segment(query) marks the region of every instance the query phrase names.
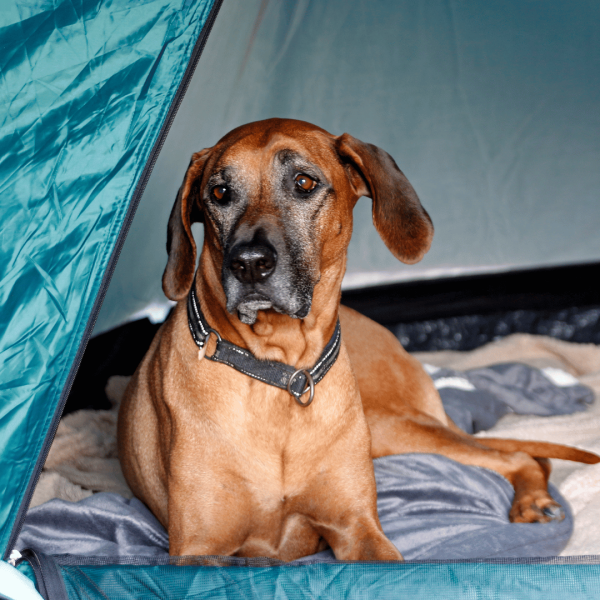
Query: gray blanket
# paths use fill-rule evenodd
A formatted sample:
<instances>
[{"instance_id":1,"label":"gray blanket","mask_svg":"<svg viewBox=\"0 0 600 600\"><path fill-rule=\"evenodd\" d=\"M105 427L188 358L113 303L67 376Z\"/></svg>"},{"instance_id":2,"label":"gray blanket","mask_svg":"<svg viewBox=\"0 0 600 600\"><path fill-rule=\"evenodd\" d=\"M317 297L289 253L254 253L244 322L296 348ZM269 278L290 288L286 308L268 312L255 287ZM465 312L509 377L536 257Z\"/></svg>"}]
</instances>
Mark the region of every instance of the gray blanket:
<instances>
[{"instance_id":1,"label":"gray blanket","mask_svg":"<svg viewBox=\"0 0 600 600\"><path fill-rule=\"evenodd\" d=\"M539 370L519 363L505 363L461 372L449 369L426 366L440 394L446 413L461 429L471 434L481 430L489 429L504 415L511 412L522 414L545 416L570 414L583 410L595 400L592 390L580 384L568 374L555 369Z\"/></svg>"},{"instance_id":2,"label":"gray blanket","mask_svg":"<svg viewBox=\"0 0 600 600\"><path fill-rule=\"evenodd\" d=\"M442 456L422 454L408 454L381 458L374 461L378 492L378 509L383 530L407 559L460 559L488 557L529 557L558 555L569 539L573 526L570 511L556 490L552 489L552 494L566 509L566 519L560 523L538 524L510 524L507 517L512 502L513 490L509 482L493 471L476 467L467 467ZM55 499L31 510L17 544L17 549L31 548L50 554L74 553L93 556L166 555L168 551L168 536L164 529L148 509L137 499L127 500L115 494L100 493L75 503ZM303 559L333 558L330 550Z\"/></svg>"},{"instance_id":3,"label":"gray blanket","mask_svg":"<svg viewBox=\"0 0 600 600\"><path fill-rule=\"evenodd\" d=\"M422 454L406 454L375 459L374 464L378 494L378 509L383 530L407 559L454 559L553 556L559 554L571 535L573 524L570 508L551 485L551 494L565 508L566 518L560 523L538 524L510 524L507 517L514 493L508 481L498 474L484 468L464 466L443 456ZM73 554L95 556L165 555L168 550L168 537L165 530L145 506L137 499L127 500L115 494L99 493L76 503L53 500L30 510L17 543L17 549L32 548L48 554ZM498 418L509 411L539 414L565 414L581 410L593 399L591 392L577 383L554 380L536 369L512 364L460 373L440 369L432 373L447 411L455 422L469 432L492 426ZM301 560L333 557L329 550Z\"/></svg>"}]
</instances>

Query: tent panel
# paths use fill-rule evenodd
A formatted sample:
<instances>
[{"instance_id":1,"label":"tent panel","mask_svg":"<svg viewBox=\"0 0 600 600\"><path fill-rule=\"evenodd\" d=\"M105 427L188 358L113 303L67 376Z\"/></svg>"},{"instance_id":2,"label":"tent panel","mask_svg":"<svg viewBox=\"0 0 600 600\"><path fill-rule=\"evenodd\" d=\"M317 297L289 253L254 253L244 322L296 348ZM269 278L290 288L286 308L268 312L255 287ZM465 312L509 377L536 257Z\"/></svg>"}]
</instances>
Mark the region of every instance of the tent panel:
<instances>
[{"instance_id":1,"label":"tent panel","mask_svg":"<svg viewBox=\"0 0 600 600\"><path fill-rule=\"evenodd\" d=\"M225 132L242 123L270 117L293 117L313 122L336 134L347 132L390 152L417 190L437 229L431 250L419 265L402 265L388 252L371 223L371 202L365 198L357 204L345 286L352 287L386 281L600 261L600 78L600 3L591 1L490 0L484 3L437 0L377 0L330 0L321 3L304 0L227 0L149 184L98 323L97 332L115 326L150 303L165 303L160 284L165 263L166 219L192 152L213 145Z\"/></svg>"},{"instance_id":2,"label":"tent panel","mask_svg":"<svg viewBox=\"0 0 600 600\"><path fill-rule=\"evenodd\" d=\"M0 398L0 548L4 555L25 496L31 484L32 474L42 463L58 422L57 408L83 338L91 332L90 315L97 297L110 278L112 257L127 211L198 39L211 10L214 0L127 0L74 2L21 2L4 0L0 20L1 71L0 96L0 185L3 217L0 241L0 359L4 370Z\"/></svg>"},{"instance_id":3,"label":"tent panel","mask_svg":"<svg viewBox=\"0 0 600 600\"><path fill-rule=\"evenodd\" d=\"M596 565L492 564L486 563L399 564L373 563L341 564L337 563L273 567L115 566L61 566L69 598L73 600L147 598L176 598L180 599L205 598L220 600L272 598L276 600L300 599L365 600L429 600L464 600L476 598L507 598L529 600L589 600L596 598L600 583L600 567Z\"/></svg>"}]
</instances>

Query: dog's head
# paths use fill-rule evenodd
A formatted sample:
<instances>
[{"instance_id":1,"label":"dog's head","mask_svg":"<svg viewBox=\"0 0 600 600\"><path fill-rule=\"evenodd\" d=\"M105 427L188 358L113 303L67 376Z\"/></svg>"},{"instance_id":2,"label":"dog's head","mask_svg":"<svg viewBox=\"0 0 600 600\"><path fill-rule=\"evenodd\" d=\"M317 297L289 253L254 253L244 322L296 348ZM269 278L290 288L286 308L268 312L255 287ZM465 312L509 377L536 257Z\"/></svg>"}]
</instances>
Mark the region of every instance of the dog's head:
<instances>
[{"instance_id":1,"label":"dog's head","mask_svg":"<svg viewBox=\"0 0 600 600\"><path fill-rule=\"evenodd\" d=\"M311 124L295 120L271 119L246 125L231 131L213 147L194 154L179 192L169 220L167 248L169 259L163 278L163 288L169 299L180 300L186 296L193 282L196 252L190 224L204 221L206 247L220 262L222 284L229 312L237 314L243 323L254 324L257 311L272 309L296 318L304 318L310 311L314 288L323 274L336 265L343 270L352 228L352 210L358 198L365 195L373 199L373 222L385 244L398 259L407 263L418 262L429 248L433 234L433 225L411 185L390 156L378 147L364 143L346 134L336 137Z\"/></svg>"}]
</instances>

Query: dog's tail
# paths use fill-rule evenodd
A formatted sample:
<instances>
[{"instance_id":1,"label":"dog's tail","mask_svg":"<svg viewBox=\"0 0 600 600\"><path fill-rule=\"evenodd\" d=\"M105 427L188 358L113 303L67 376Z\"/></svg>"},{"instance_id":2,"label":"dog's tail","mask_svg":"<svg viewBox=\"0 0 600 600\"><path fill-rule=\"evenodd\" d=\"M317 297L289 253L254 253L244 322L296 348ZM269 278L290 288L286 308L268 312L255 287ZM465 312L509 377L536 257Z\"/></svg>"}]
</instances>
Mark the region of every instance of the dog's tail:
<instances>
[{"instance_id":1,"label":"dog's tail","mask_svg":"<svg viewBox=\"0 0 600 600\"><path fill-rule=\"evenodd\" d=\"M535 458L554 458L590 464L596 464L600 462L600 456L593 453L582 450L572 447L548 442L515 440L510 439L490 438L483 437L481 438L476 438L478 443L493 449L509 452L524 452Z\"/></svg>"}]
</instances>

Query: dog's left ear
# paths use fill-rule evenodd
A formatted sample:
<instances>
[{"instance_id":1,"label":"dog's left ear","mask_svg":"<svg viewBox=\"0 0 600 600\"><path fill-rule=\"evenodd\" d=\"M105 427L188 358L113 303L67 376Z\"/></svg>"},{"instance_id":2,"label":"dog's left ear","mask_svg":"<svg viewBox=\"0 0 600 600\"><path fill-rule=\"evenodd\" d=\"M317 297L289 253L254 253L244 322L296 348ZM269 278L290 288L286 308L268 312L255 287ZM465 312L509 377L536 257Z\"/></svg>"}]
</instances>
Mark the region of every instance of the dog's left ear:
<instances>
[{"instance_id":1,"label":"dog's left ear","mask_svg":"<svg viewBox=\"0 0 600 600\"><path fill-rule=\"evenodd\" d=\"M167 243L168 262L163 275L162 284L165 295L172 300L179 300L185 297L192 286L194 275L196 259L196 246L191 229L191 224L195 222L203 222L203 216L200 204L200 193L199 186L206 161L210 153L211 148L206 148L193 155L180 188L168 222Z\"/></svg>"},{"instance_id":2,"label":"dog's left ear","mask_svg":"<svg viewBox=\"0 0 600 600\"><path fill-rule=\"evenodd\" d=\"M371 197L373 201L373 222L380 236L393 255L403 262L411 264L421 260L430 247L434 230L431 220L427 212L422 206L415 191L389 154L376 146L362 142L346 133L336 139L336 149L343 162L350 167L350 181L358 195Z\"/></svg>"}]
</instances>

